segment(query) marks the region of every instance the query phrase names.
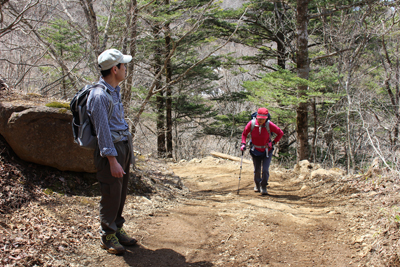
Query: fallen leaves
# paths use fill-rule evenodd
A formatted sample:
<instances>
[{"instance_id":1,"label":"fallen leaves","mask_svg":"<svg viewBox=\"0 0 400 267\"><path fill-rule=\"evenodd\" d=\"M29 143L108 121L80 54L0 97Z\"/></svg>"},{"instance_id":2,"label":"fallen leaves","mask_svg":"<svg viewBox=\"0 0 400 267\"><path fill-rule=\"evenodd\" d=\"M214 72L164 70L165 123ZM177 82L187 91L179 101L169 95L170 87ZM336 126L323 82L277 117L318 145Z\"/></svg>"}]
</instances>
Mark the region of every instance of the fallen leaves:
<instances>
[{"instance_id":1,"label":"fallen leaves","mask_svg":"<svg viewBox=\"0 0 400 267\"><path fill-rule=\"evenodd\" d=\"M44 182L58 180L64 183L66 178L52 174L49 170L41 171L36 171L32 165L25 166L18 163L12 159L2 140L0 140L0 259L0 266L67 266L69 262L65 262L65 256L73 253L79 245L85 242L91 242L95 238L97 229L99 225L94 215L96 214L95 205L82 205L80 198L70 198L54 193L45 194L42 186Z\"/></svg>"},{"instance_id":2,"label":"fallen leaves","mask_svg":"<svg viewBox=\"0 0 400 267\"><path fill-rule=\"evenodd\" d=\"M88 206L79 206L79 203L64 203L69 201L64 196L53 196L45 202L31 202L16 212L2 216L1 221L2 228L0 230L1 237L0 240L0 265L6 265L29 266L36 264L43 266L51 266L62 265L65 255L73 253L80 244L87 242L96 238L94 233L98 227L95 216L80 216L88 213ZM71 205L78 205L73 209L67 210L68 214L56 207L64 204ZM97 212L92 208L90 208L93 213ZM45 257L51 255L50 260ZM68 219L74 217L74 220Z\"/></svg>"}]
</instances>

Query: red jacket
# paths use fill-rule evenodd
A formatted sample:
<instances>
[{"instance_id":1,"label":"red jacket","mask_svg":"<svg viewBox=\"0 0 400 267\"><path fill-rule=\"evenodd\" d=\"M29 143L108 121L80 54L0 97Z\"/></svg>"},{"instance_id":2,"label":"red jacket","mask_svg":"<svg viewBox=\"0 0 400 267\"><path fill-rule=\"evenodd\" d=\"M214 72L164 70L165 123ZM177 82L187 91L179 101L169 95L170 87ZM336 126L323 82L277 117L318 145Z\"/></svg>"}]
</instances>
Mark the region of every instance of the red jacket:
<instances>
[{"instance_id":1,"label":"red jacket","mask_svg":"<svg viewBox=\"0 0 400 267\"><path fill-rule=\"evenodd\" d=\"M271 151L272 147L272 145L270 141L269 143L270 138L269 134L266 128L265 127L261 127L261 135L259 132L258 121L256 120L255 126L251 134L251 140L254 145L259 146L266 146L268 142L269 151L270 149ZM269 126L271 133L273 133L277 134L276 138L273 140L276 143L281 139L284 134L282 130L272 122L269 122ZM246 139L248 135L251 130L251 120L246 126L242 134L242 143L246 143ZM265 152L265 148L254 148L261 152Z\"/></svg>"}]
</instances>

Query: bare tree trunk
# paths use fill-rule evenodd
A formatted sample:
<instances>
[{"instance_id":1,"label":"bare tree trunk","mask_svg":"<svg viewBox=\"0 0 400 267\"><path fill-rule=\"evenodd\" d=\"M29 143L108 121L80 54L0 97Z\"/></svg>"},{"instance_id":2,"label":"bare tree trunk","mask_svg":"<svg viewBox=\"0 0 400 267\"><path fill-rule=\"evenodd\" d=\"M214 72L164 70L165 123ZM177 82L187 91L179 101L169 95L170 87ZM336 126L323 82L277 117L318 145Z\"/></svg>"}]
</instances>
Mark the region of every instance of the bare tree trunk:
<instances>
[{"instance_id":1,"label":"bare tree trunk","mask_svg":"<svg viewBox=\"0 0 400 267\"><path fill-rule=\"evenodd\" d=\"M353 173L354 169L354 162L355 164L352 148L351 134L350 131L351 131L350 126L351 121L350 120L350 110L352 106L352 101L350 96L349 87L350 82L351 78L351 70L348 75L348 78L345 85L346 93L347 94L348 106L346 112L346 133L347 137L346 144L348 150L347 159L347 171L351 173Z\"/></svg>"},{"instance_id":2,"label":"bare tree trunk","mask_svg":"<svg viewBox=\"0 0 400 267\"><path fill-rule=\"evenodd\" d=\"M285 36L283 31L284 29L284 19L285 19L284 15L280 12L278 8L283 6L281 2L277 3L275 3L275 16L277 20L279 23L280 29L277 33L276 38L278 57L277 60L277 64L280 68L285 69L286 57L286 53Z\"/></svg>"},{"instance_id":3,"label":"bare tree trunk","mask_svg":"<svg viewBox=\"0 0 400 267\"><path fill-rule=\"evenodd\" d=\"M122 100L125 110L129 110L129 106L131 98L132 91L133 77L135 62L136 48L137 26L137 11L138 13L137 4L137 0L131 0L129 6L130 12L130 16L129 23L127 19L127 25L129 25L128 29L130 29L129 35L130 39L129 45L130 53L133 59L131 63L128 66L127 73L127 77L125 85L122 91ZM126 39L124 43L127 43Z\"/></svg>"},{"instance_id":4,"label":"bare tree trunk","mask_svg":"<svg viewBox=\"0 0 400 267\"><path fill-rule=\"evenodd\" d=\"M164 91L162 90L157 93L156 99L157 107L157 120L156 124L157 130L157 152L159 158L165 157L166 150L165 145L165 139L166 141L165 132L165 104ZM163 64L162 57L163 54L161 46L156 47L154 52L155 60L155 74L160 72ZM158 25L153 27L154 38L159 38L160 28ZM161 81L161 76L158 76L156 83L156 91L163 87Z\"/></svg>"},{"instance_id":5,"label":"bare tree trunk","mask_svg":"<svg viewBox=\"0 0 400 267\"><path fill-rule=\"evenodd\" d=\"M106 48L107 43L109 36L109 28L112 17L114 7L115 3L116 0L112 0L110 7L109 15L107 21L104 31L104 37L103 42L100 48L100 52L104 51Z\"/></svg>"},{"instance_id":6,"label":"bare tree trunk","mask_svg":"<svg viewBox=\"0 0 400 267\"><path fill-rule=\"evenodd\" d=\"M157 93L156 102L157 100L157 113L158 111L157 118L157 145L158 157L161 158L165 157L166 152L165 143L166 138L165 135L165 114L164 116L165 108L165 99L163 93L163 91L161 91ZM161 84L156 87L161 88Z\"/></svg>"},{"instance_id":7,"label":"bare tree trunk","mask_svg":"<svg viewBox=\"0 0 400 267\"><path fill-rule=\"evenodd\" d=\"M10 0L1 0L0 3L0 23L4 22L3 21L3 19L2 6L3 6Z\"/></svg>"},{"instance_id":8,"label":"bare tree trunk","mask_svg":"<svg viewBox=\"0 0 400 267\"><path fill-rule=\"evenodd\" d=\"M166 158L173 158L173 147L172 126L173 128L172 121L172 86L168 86L166 90L166 149L167 153ZM172 79L172 69L170 60L168 56L172 48L171 46L170 27L169 23L165 25L166 32L165 41L166 49L165 53L167 58L165 63L166 65L166 84L170 83ZM169 5L169 0L165 0L165 4Z\"/></svg>"},{"instance_id":9,"label":"bare tree trunk","mask_svg":"<svg viewBox=\"0 0 400 267\"><path fill-rule=\"evenodd\" d=\"M80 3L83 9L87 22L89 28L91 43L92 47L95 54L94 62L94 66L97 66L97 58L100 54L101 53L100 49L99 38L99 30L98 32L96 13L94 12L93 5L93 0L80 0Z\"/></svg>"},{"instance_id":10,"label":"bare tree trunk","mask_svg":"<svg viewBox=\"0 0 400 267\"><path fill-rule=\"evenodd\" d=\"M66 74L64 69L62 68L61 67L62 77L63 77L62 80L62 90L61 95L63 99L67 99L67 82L65 78ZM60 55L62 59L63 57L63 51L61 48Z\"/></svg>"},{"instance_id":11,"label":"bare tree trunk","mask_svg":"<svg viewBox=\"0 0 400 267\"><path fill-rule=\"evenodd\" d=\"M399 43L397 43L396 51L397 53L396 62L395 77L396 75L395 81L396 95L395 99L396 103L395 109L396 121L394 132L394 145L397 145L398 143L399 138L400 118L400 114L399 105L400 97L399 84L400 80L399 57Z\"/></svg>"},{"instance_id":12,"label":"bare tree trunk","mask_svg":"<svg viewBox=\"0 0 400 267\"><path fill-rule=\"evenodd\" d=\"M387 50L384 35L382 37L382 45L385 53L385 57L387 62L389 66L387 69L384 62L382 62L386 72L385 87L391 102L394 108L394 113L396 120L395 125L393 131L393 137L391 143L392 146L396 146L398 144L400 121L399 98L400 98L399 87L399 59L397 58L396 62L396 66L394 67ZM395 67L395 89L396 91L394 96L390 83L392 79L392 72ZM396 49L398 55L399 47L398 43Z\"/></svg>"},{"instance_id":13,"label":"bare tree trunk","mask_svg":"<svg viewBox=\"0 0 400 267\"><path fill-rule=\"evenodd\" d=\"M283 4L282 2L277 2L274 4L275 12L275 17L278 22L279 26L279 30L276 35L277 51L278 55L277 56L277 64L281 69L285 69L286 67L286 49L284 29L285 29L285 18L284 13L280 12L279 8L282 8ZM289 135L285 134L280 141L278 145L279 147L279 153L285 154L288 153L289 149ZM279 125L285 125L285 122L280 118L279 117L277 121ZM282 105L279 106L283 107Z\"/></svg>"},{"instance_id":14,"label":"bare tree trunk","mask_svg":"<svg viewBox=\"0 0 400 267\"><path fill-rule=\"evenodd\" d=\"M317 135L318 127L317 120L317 116L316 101L314 97L312 105L313 110L314 128L312 143L312 156L313 162L316 162L316 145Z\"/></svg>"},{"instance_id":15,"label":"bare tree trunk","mask_svg":"<svg viewBox=\"0 0 400 267\"><path fill-rule=\"evenodd\" d=\"M309 0L297 0L297 35L298 33L297 42L297 73L298 77L304 79L308 79L309 75L308 41L308 6ZM304 102L306 100L301 101L297 108L296 128L297 136L297 161L308 159L308 102ZM301 98L305 97L308 88L307 85L298 85L298 97Z\"/></svg>"}]
</instances>

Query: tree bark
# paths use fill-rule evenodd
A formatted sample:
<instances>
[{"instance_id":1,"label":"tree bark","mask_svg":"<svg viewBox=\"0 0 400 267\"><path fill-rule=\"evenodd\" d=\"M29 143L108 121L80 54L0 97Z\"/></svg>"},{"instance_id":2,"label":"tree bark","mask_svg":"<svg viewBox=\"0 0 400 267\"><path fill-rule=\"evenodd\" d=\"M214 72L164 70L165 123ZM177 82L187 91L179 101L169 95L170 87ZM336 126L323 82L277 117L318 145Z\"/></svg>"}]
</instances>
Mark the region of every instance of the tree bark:
<instances>
[{"instance_id":1,"label":"tree bark","mask_svg":"<svg viewBox=\"0 0 400 267\"><path fill-rule=\"evenodd\" d=\"M157 111L157 119L156 123L157 131L157 152L159 158L164 158L166 153L165 142L166 139L165 134L165 104L164 91L162 90L157 93L156 99ZM163 64L162 59L162 47L159 46L155 48L154 54L155 52L154 73L156 74L160 72ZM154 38L159 38L160 28L158 25L153 27ZM162 89L161 77L162 76L158 76L156 82L156 90Z\"/></svg>"},{"instance_id":2,"label":"tree bark","mask_svg":"<svg viewBox=\"0 0 400 267\"><path fill-rule=\"evenodd\" d=\"M104 37L103 42L101 46L99 51L101 52L105 50L107 45L107 43L109 36L109 32L110 24L112 17L114 7L115 3L116 0L112 0L110 7L109 15L108 17L104 31Z\"/></svg>"},{"instance_id":3,"label":"tree bark","mask_svg":"<svg viewBox=\"0 0 400 267\"><path fill-rule=\"evenodd\" d=\"M389 66L388 68L385 67L386 77L385 82L385 86L392 105L393 105L394 109L394 113L396 120L393 131L393 137L391 141L391 146L396 146L398 143L399 134L400 120L399 99L400 101L399 82L400 77L399 70L399 60L397 56L395 67L393 64L389 56L386 46L384 35L382 37L382 46L384 50L386 60ZM393 94L392 89L390 82L392 79L392 73L394 68L395 70L395 94ZM399 49L399 45L397 44L396 51L398 55ZM385 65L384 61L382 65L385 66Z\"/></svg>"},{"instance_id":4,"label":"tree bark","mask_svg":"<svg viewBox=\"0 0 400 267\"><path fill-rule=\"evenodd\" d=\"M396 99L395 113L396 117L396 122L394 132L394 146L398 144L400 123L400 112L399 108L400 96L399 85L400 79L399 58L397 55L396 60L395 77ZM399 45L397 42L396 53L398 56L399 54Z\"/></svg>"},{"instance_id":5,"label":"tree bark","mask_svg":"<svg viewBox=\"0 0 400 267\"><path fill-rule=\"evenodd\" d=\"M161 91L157 93L156 102L157 100L157 113L158 111L157 118L157 145L158 157L161 158L165 157L166 152L165 143L166 138L165 135L165 114L164 116L165 110L165 101L163 93L163 91ZM161 88L161 85L156 86Z\"/></svg>"},{"instance_id":6,"label":"tree bark","mask_svg":"<svg viewBox=\"0 0 400 267\"><path fill-rule=\"evenodd\" d=\"M90 35L91 44L93 48L93 50L95 54L94 62L94 66L98 65L97 61L97 57L100 55L101 51L100 52L99 35L99 31L98 31L96 14L94 11L93 4L93 0L80 0L80 3L83 9L89 29Z\"/></svg>"},{"instance_id":7,"label":"tree bark","mask_svg":"<svg viewBox=\"0 0 400 267\"><path fill-rule=\"evenodd\" d=\"M305 79L309 79L309 69L308 46L308 6L309 0L297 0L297 70L297 74L299 78ZM299 104L297 108L296 126L297 138L297 161L308 159L308 103L306 100L302 100ZM307 85L298 85L298 97L301 98L305 97L308 87Z\"/></svg>"},{"instance_id":8,"label":"tree bark","mask_svg":"<svg viewBox=\"0 0 400 267\"><path fill-rule=\"evenodd\" d=\"M173 125L172 118L172 86L168 86L166 90L166 153L167 151L166 158L173 158L173 142L172 131ZM168 56L172 48L171 46L170 27L169 23L165 25L166 32L165 41L166 48L165 50L166 60L165 65L166 63L166 84L170 83L172 79L172 71L171 62ZM165 4L169 4L169 0L165 0Z\"/></svg>"},{"instance_id":9,"label":"tree bark","mask_svg":"<svg viewBox=\"0 0 400 267\"><path fill-rule=\"evenodd\" d=\"M349 86L351 82L352 74L351 76L351 71L352 67L350 69L347 80L345 84L345 88L347 96L348 106L346 112L346 142L348 150L347 157L347 171L351 173L353 173L354 169L354 164L355 162L353 153L352 148L352 143L351 136L352 136L350 132L351 130L350 125L351 121L350 114L350 110L352 106L352 101L350 95L350 91Z\"/></svg>"},{"instance_id":10,"label":"tree bark","mask_svg":"<svg viewBox=\"0 0 400 267\"><path fill-rule=\"evenodd\" d=\"M133 77L135 62L136 49L137 27L137 14L138 16L137 1L135 0L131 0L129 5L130 13L130 19L126 21L128 26L129 25L128 29L130 29L129 33L130 39L129 44L130 54L132 57L132 63L128 64L127 73L127 78L124 87L122 91L122 101L124 106L124 110L129 110L129 106L131 98L132 92ZM124 43L127 43L126 39Z\"/></svg>"},{"instance_id":11,"label":"tree bark","mask_svg":"<svg viewBox=\"0 0 400 267\"><path fill-rule=\"evenodd\" d=\"M316 162L316 142L317 138L318 124L317 116L316 101L314 97L312 104L313 113L314 125L313 124L314 128L312 143L312 156L313 162Z\"/></svg>"},{"instance_id":12,"label":"tree bark","mask_svg":"<svg viewBox=\"0 0 400 267\"><path fill-rule=\"evenodd\" d=\"M279 3L275 3L274 8L275 6L275 15L276 19L279 23L279 29L276 36L277 50L278 55L277 58L277 64L281 69L285 69L286 59L286 53L285 36L284 32L283 32L285 28L284 23L284 18L285 20L284 14L281 13L279 9L280 8L282 7L282 3L280 1Z\"/></svg>"},{"instance_id":13,"label":"tree bark","mask_svg":"<svg viewBox=\"0 0 400 267\"><path fill-rule=\"evenodd\" d=\"M280 10L283 6L283 2L276 2L274 5L275 13L275 17L278 23L278 27L279 29L276 35L275 41L277 45L277 65L282 69L286 69L286 55L285 32L284 34L285 26L285 16ZM289 151L289 135L285 134L280 141L278 145L280 154L287 154ZM285 123L282 119L278 117L278 125L285 125ZM279 103L280 107L284 108L284 106Z\"/></svg>"}]
</instances>

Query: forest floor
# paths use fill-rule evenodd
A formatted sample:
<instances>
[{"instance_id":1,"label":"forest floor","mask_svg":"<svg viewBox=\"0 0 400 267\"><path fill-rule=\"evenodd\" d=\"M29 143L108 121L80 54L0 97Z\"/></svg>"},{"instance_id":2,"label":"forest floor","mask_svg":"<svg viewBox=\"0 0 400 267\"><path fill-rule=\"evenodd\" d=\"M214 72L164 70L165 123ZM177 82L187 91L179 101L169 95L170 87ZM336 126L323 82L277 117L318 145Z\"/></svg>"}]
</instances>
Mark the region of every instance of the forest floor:
<instances>
[{"instance_id":1,"label":"forest floor","mask_svg":"<svg viewBox=\"0 0 400 267\"><path fill-rule=\"evenodd\" d=\"M0 234L0 266L399 266L399 212L397 208L399 187L396 180L380 176L346 176L338 169L327 171L321 169L317 176L310 173L319 167L309 164L309 174L272 165L269 189L269 195L263 196L253 191L253 170L251 164L243 163L239 195L237 190L241 163L210 157L177 163L139 157L136 175L132 179L124 213L126 231L139 240L138 245L127 248L127 252L121 256L112 255L100 248L98 236L98 203L97 184L85 182L85 178L19 162L3 148L0 160L1 187ZM58 181L60 193L53 193L54 181ZM79 183L81 191L71 186Z\"/></svg>"}]
</instances>

